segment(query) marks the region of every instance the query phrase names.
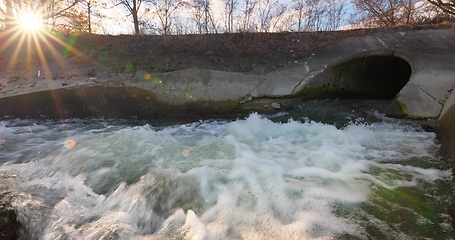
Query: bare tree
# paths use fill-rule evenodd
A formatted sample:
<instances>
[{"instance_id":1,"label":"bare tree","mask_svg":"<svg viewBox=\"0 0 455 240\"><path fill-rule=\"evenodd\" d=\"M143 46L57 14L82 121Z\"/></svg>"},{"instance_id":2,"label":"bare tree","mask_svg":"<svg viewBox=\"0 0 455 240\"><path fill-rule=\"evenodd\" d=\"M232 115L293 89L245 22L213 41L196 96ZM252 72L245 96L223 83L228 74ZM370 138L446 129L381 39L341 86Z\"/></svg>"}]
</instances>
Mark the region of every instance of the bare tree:
<instances>
[{"instance_id":1,"label":"bare tree","mask_svg":"<svg viewBox=\"0 0 455 240\"><path fill-rule=\"evenodd\" d=\"M74 6L71 11L68 11L64 13L59 17L62 21L52 21L52 28L59 31L66 32L85 32L89 31L88 17L86 13L84 8L81 6Z\"/></svg>"},{"instance_id":2,"label":"bare tree","mask_svg":"<svg viewBox=\"0 0 455 240\"><path fill-rule=\"evenodd\" d=\"M265 0L258 2L259 22L260 26L259 27L259 31L263 32L267 32L277 24L280 18L284 13L286 10L286 5L282 4L280 4L278 0Z\"/></svg>"},{"instance_id":3,"label":"bare tree","mask_svg":"<svg viewBox=\"0 0 455 240\"><path fill-rule=\"evenodd\" d=\"M138 35L141 33L139 27L139 17L138 13L141 6L143 2L147 2L150 0L113 0L114 6L122 5L122 6L126 8L130 15L132 16L133 20L135 34Z\"/></svg>"},{"instance_id":4,"label":"bare tree","mask_svg":"<svg viewBox=\"0 0 455 240\"><path fill-rule=\"evenodd\" d=\"M231 33L234 31L234 20L235 16L234 14L238 6L238 2L235 0L224 0L225 10L226 19L225 20L225 24L226 32Z\"/></svg>"},{"instance_id":5,"label":"bare tree","mask_svg":"<svg viewBox=\"0 0 455 240\"><path fill-rule=\"evenodd\" d=\"M323 19L326 12L327 11L326 6L324 0L306 0L307 9L306 10L306 15L307 17L305 25L305 30L310 31L316 31L323 30Z\"/></svg>"},{"instance_id":6,"label":"bare tree","mask_svg":"<svg viewBox=\"0 0 455 240\"><path fill-rule=\"evenodd\" d=\"M217 28L216 24L214 20L213 13L211 9L211 4L210 0L194 0L187 5L190 7L191 13L191 18L197 26L199 34L212 32L217 33Z\"/></svg>"},{"instance_id":7,"label":"bare tree","mask_svg":"<svg viewBox=\"0 0 455 240\"><path fill-rule=\"evenodd\" d=\"M413 11L413 5L412 0L354 0L353 2L357 10L361 13L365 13L363 20L368 22L373 25L380 27L384 27L395 26L401 24L408 24L411 22L411 18Z\"/></svg>"},{"instance_id":8,"label":"bare tree","mask_svg":"<svg viewBox=\"0 0 455 240\"><path fill-rule=\"evenodd\" d=\"M306 0L292 0L293 4L294 2L293 9L295 11L295 15L297 19L297 31L299 31L299 32L303 30L303 24L306 17L305 11L306 5Z\"/></svg>"},{"instance_id":9,"label":"bare tree","mask_svg":"<svg viewBox=\"0 0 455 240\"><path fill-rule=\"evenodd\" d=\"M292 8L293 10L292 15L295 20L294 26L297 31L330 31L338 29L344 20L346 16L346 11L347 7L346 0L293 0L293 4Z\"/></svg>"},{"instance_id":10,"label":"bare tree","mask_svg":"<svg viewBox=\"0 0 455 240\"><path fill-rule=\"evenodd\" d=\"M202 35L204 27L204 22L203 17L204 19L203 6L203 1L197 0L193 0L193 2L190 2L187 6L190 8L191 20L196 24L197 32Z\"/></svg>"},{"instance_id":11,"label":"bare tree","mask_svg":"<svg viewBox=\"0 0 455 240\"><path fill-rule=\"evenodd\" d=\"M12 5L13 0L4 0L5 7L4 9L0 8L0 10L3 15L5 20L4 21L5 29L11 29L14 24L14 18L13 3Z\"/></svg>"},{"instance_id":12,"label":"bare tree","mask_svg":"<svg viewBox=\"0 0 455 240\"><path fill-rule=\"evenodd\" d=\"M271 30L275 32L295 31L296 29L296 16L297 12L294 10L293 12L292 10L289 12L287 12L283 14L277 19L276 23L271 26ZM298 25L297 28L298 30Z\"/></svg>"},{"instance_id":13,"label":"bare tree","mask_svg":"<svg viewBox=\"0 0 455 240\"><path fill-rule=\"evenodd\" d=\"M245 0L241 14L243 15L238 16L242 19L240 29L239 27L239 31L243 32L247 32L251 30L250 28L252 23L252 19L254 11L258 2L258 0Z\"/></svg>"},{"instance_id":14,"label":"bare tree","mask_svg":"<svg viewBox=\"0 0 455 240\"><path fill-rule=\"evenodd\" d=\"M145 18L140 20L140 26L141 34L150 34L155 35L159 33L159 32L153 20L151 19L147 19ZM148 14L150 10L150 8L145 8L145 14Z\"/></svg>"},{"instance_id":15,"label":"bare tree","mask_svg":"<svg viewBox=\"0 0 455 240\"><path fill-rule=\"evenodd\" d=\"M181 0L152 0L153 7L150 11L158 18L161 28L161 30L162 34L166 35L170 35L171 33L172 28L173 20L175 16L175 12L182 6L183 6L183 1Z\"/></svg>"},{"instance_id":16,"label":"bare tree","mask_svg":"<svg viewBox=\"0 0 455 240\"><path fill-rule=\"evenodd\" d=\"M71 11L73 11L73 8L78 4L80 0L62 0L60 1L54 0L51 1L43 2L44 6L44 13L46 14L43 14L44 19L50 19L51 21L51 29L55 29L56 28L57 20L60 19L72 20L67 18L69 17L67 16L71 15Z\"/></svg>"},{"instance_id":17,"label":"bare tree","mask_svg":"<svg viewBox=\"0 0 455 240\"><path fill-rule=\"evenodd\" d=\"M440 9L444 12L451 15L455 15L455 0L426 0L429 2L434 5Z\"/></svg>"},{"instance_id":18,"label":"bare tree","mask_svg":"<svg viewBox=\"0 0 455 240\"><path fill-rule=\"evenodd\" d=\"M344 0L327 0L326 5L326 9L324 17L325 21L325 29L323 30L335 30L339 28L342 22L344 16L346 16L346 1Z\"/></svg>"},{"instance_id":19,"label":"bare tree","mask_svg":"<svg viewBox=\"0 0 455 240\"><path fill-rule=\"evenodd\" d=\"M447 20L452 21L455 19L455 15L451 14L446 11L444 11L439 7L428 1L427 1L415 4L415 9L413 19L414 22L418 24L430 24L439 23Z\"/></svg>"},{"instance_id":20,"label":"bare tree","mask_svg":"<svg viewBox=\"0 0 455 240\"><path fill-rule=\"evenodd\" d=\"M73 32L86 32L91 33L94 31L99 31L100 27L99 23L103 16L99 13L99 9L104 6L99 2L95 0L80 0L78 4L74 6L71 10L66 12L62 15L62 19L55 24L53 28L60 31Z\"/></svg>"},{"instance_id":21,"label":"bare tree","mask_svg":"<svg viewBox=\"0 0 455 240\"><path fill-rule=\"evenodd\" d=\"M96 2L93 0L85 0L81 2L82 4L86 9L86 19L88 31L91 35L92 31L92 21L93 7L96 7Z\"/></svg>"},{"instance_id":22,"label":"bare tree","mask_svg":"<svg viewBox=\"0 0 455 240\"><path fill-rule=\"evenodd\" d=\"M173 19L175 20L173 26L174 31L176 35L186 35L192 33L190 29L191 29L188 18L187 20L186 18L186 24L184 20L177 16Z\"/></svg>"}]
</instances>

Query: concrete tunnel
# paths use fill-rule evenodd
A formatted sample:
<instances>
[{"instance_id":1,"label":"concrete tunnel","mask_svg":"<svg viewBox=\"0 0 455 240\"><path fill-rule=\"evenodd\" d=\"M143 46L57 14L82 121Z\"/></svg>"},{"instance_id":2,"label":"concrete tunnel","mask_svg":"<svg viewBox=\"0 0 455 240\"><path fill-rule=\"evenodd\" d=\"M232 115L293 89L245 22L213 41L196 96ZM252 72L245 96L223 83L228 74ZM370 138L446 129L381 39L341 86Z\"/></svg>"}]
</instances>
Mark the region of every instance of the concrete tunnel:
<instances>
[{"instance_id":1,"label":"concrete tunnel","mask_svg":"<svg viewBox=\"0 0 455 240\"><path fill-rule=\"evenodd\" d=\"M343 62L327 69L311 83L323 82L325 86L334 87L345 92L351 93L355 96L367 98L393 99L409 81L412 73L412 67L407 61L399 57L390 55L386 56L378 55L369 56L354 58Z\"/></svg>"}]
</instances>

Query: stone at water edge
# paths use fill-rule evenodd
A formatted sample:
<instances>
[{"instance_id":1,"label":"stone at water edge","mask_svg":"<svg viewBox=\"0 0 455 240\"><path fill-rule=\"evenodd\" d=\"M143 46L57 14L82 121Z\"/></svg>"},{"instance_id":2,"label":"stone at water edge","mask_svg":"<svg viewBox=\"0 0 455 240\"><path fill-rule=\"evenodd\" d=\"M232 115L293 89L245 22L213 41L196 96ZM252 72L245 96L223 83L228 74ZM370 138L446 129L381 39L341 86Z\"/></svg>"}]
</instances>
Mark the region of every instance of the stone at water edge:
<instances>
[{"instance_id":1,"label":"stone at water edge","mask_svg":"<svg viewBox=\"0 0 455 240\"><path fill-rule=\"evenodd\" d=\"M281 107L282 106L278 103L275 102L271 104L272 108L276 109L280 109Z\"/></svg>"}]
</instances>

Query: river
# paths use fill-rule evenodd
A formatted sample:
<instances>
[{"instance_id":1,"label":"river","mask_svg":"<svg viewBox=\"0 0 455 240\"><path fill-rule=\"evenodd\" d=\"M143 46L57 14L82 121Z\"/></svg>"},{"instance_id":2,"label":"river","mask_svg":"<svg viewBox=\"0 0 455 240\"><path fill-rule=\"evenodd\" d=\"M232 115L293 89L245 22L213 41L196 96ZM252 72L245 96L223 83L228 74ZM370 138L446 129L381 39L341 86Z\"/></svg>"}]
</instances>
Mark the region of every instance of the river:
<instances>
[{"instance_id":1,"label":"river","mask_svg":"<svg viewBox=\"0 0 455 240\"><path fill-rule=\"evenodd\" d=\"M22 236L29 239L452 239L455 234L453 226L452 172L438 154L438 144L435 133L426 131L418 123L387 118L378 111L384 101L362 100L321 100L305 102L292 111L268 115L253 114L237 119L215 119L167 124L166 120L155 121L92 119L70 119L59 121L8 119L0 120L0 194L14 208L23 227Z\"/></svg>"}]
</instances>

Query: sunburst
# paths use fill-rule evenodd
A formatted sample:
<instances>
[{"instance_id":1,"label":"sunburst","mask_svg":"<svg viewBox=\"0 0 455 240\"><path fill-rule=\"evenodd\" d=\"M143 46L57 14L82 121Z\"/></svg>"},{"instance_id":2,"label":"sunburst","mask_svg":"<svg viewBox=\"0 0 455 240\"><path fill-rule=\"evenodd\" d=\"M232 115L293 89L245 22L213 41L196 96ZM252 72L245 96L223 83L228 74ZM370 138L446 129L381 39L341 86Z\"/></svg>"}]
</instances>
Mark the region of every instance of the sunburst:
<instances>
[{"instance_id":1,"label":"sunburst","mask_svg":"<svg viewBox=\"0 0 455 240\"><path fill-rule=\"evenodd\" d=\"M17 78L19 72L19 78L31 81L41 81L45 80L50 89L55 89L58 87L53 79L56 78L52 74L52 69L48 63L52 61L62 66L66 57L71 53L84 60L88 59L84 54L73 47L74 42L74 38L69 38L73 41L65 41L61 34L57 34L47 29L43 15L38 11L24 11L18 13L12 21L10 21L9 28L0 33L0 60L2 58L7 61L0 66L0 77L10 77L13 72ZM57 113L62 112L58 115L64 116L64 111L58 96L53 95L54 101L54 109Z\"/></svg>"},{"instance_id":2,"label":"sunburst","mask_svg":"<svg viewBox=\"0 0 455 240\"><path fill-rule=\"evenodd\" d=\"M22 31L27 32L32 32L39 31L44 28L41 14L31 11L24 11L17 17L18 26Z\"/></svg>"}]
</instances>

